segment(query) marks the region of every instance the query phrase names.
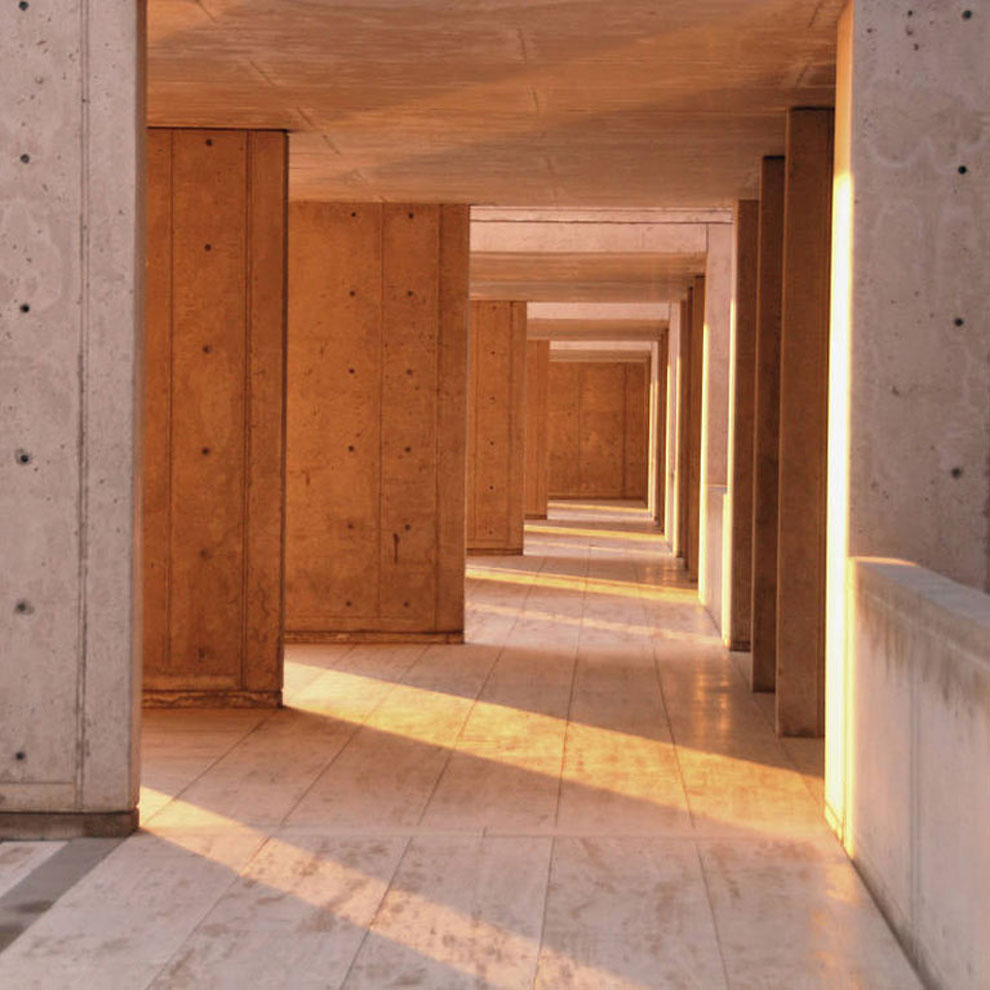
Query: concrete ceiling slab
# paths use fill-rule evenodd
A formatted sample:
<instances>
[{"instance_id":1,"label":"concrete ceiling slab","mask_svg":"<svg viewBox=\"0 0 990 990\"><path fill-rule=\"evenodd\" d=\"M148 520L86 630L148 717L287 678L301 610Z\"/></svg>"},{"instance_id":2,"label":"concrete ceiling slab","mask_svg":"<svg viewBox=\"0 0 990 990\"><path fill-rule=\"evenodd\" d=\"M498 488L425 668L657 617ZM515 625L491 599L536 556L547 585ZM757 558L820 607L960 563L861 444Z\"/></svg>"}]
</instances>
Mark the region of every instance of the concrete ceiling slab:
<instances>
[{"instance_id":1,"label":"concrete ceiling slab","mask_svg":"<svg viewBox=\"0 0 990 990\"><path fill-rule=\"evenodd\" d=\"M148 0L148 122L161 126L277 127L291 130L290 188L293 199L439 201L521 206L724 206L755 193L759 158L782 150L785 109L792 105L823 105L832 102L836 22L844 0L481 0L460 5L447 0Z\"/></svg>"}]
</instances>

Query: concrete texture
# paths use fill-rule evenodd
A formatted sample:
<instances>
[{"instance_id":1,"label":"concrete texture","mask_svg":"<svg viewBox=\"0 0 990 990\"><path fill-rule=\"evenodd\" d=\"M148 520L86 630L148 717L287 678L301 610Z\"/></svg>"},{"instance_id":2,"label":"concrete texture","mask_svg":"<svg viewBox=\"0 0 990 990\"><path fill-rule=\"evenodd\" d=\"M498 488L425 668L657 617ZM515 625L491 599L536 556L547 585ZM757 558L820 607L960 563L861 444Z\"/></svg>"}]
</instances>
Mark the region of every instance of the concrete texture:
<instances>
[{"instance_id":1,"label":"concrete texture","mask_svg":"<svg viewBox=\"0 0 990 990\"><path fill-rule=\"evenodd\" d=\"M506 301L476 301L471 304L469 314L469 358L467 412L467 455L466 549L469 553L480 552L514 554L523 551L526 381L526 303Z\"/></svg>"},{"instance_id":2,"label":"concrete texture","mask_svg":"<svg viewBox=\"0 0 990 990\"><path fill-rule=\"evenodd\" d=\"M785 735L824 735L825 609L829 323L832 178L834 113L826 108L789 111L785 193L780 368L780 433L778 479L778 542L776 710L778 731Z\"/></svg>"},{"instance_id":3,"label":"concrete texture","mask_svg":"<svg viewBox=\"0 0 990 990\"><path fill-rule=\"evenodd\" d=\"M443 0L423 0L414 4L300 4L288 15L277 0L189 3L184 0L152 0L149 9L150 121L157 125L276 127L292 130L293 199L417 201L588 206L723 205L755 192L759 156L783 148L782 107L820 103L831 94L838 0L781 0L728 4L720 0L671 0L660 7L646 0L627 0L604 16L598 4L522 4L451 7Z\"/></svg>"},{"instance_id":4,"label":"concrete texture","mask_svg":"<svg viewBox=\"0 0 990 990\"><path fill-rule=\"evenodd\" d=\"M734 650L749 651L753 606L753 585L754 442L756 379L756 329L759 229L759 201L744 200L737 204L736 217L734 320L733 325L730 436L731 516L731 586L728 625L729 647Z\"/></svg>"},{"instance_id":5,"label":"concrete texture","mask_svg":"<svg viewBox=\"0 0 990 990\"><path fill-rule=\"evenodd\" d=\"M845 845L903 942L932 987L956 990L977 990L990 984L990 945L986 938L986 920L990 915L990 848L986 840L986 823L990 817L990 775L986 772L990 745L990 597L906 562L856 557L849 564L849 646L845 674L851 690L844 736L850 770L846 779Z\"/></svg>"},{"instance_id":6,"label":"concrete texture","mask_svg":"<svg viewBox=\"0 0 990 990\"><path fill-rule=\"evenodd\" d=\"M458 206L305 203L290 207L286 576L287 634L296 639L460 636L463 626L463 598L467 353L468 210Z\"/></svg>"},{"instance_id":7,"label":"concrete texture","mask_svg":"<svg viewBox=\"0 0 990 990\"><path fill-rule=\"evenodd\" d=\"M724 558L729 548L722 543L731 533L720 512L718 520L708 520L708 505L721 505L719 498L709 500L709 489L724 491L728 489L731 333L735 289L733 269L735 234L733 225L709 226L704 286L703 361L701 451L699 535L699 594L720 632L728 636L725 619L728 588L721 579ZM711 568L708 562L718 556L717 568Z\"/></svg>"},{"instance_id":8,"label":"concrete texture","mask_svg":"<svg viewBox=\"0 0 990 990\"><path fill-rule=\"evenodd\" d=\"M689 361L687 453L687 522L686 561L689 578L698 582L702 549L701 517L702 481L704 458L704 361L706 298L706 281L704 276L698 276L693 281L690 298L691 327Z\"/></svg>"},{"instance_id":9,"label":"concrete texture","mask_svg":"<svg viewBox=\"0 0 990 990\"><path fill-rule=\"evenodd\" d=\"M780 349L785 162L783 158L773 157L763 159L760 190L757 290L754 455L753 576L753 605L751 639L753 690L773 691L776 681L778 484L780 393Z\"/></svg>"},{"instance_id":10,"label":"concrete texture","mask_svg":"<svg viewBox=\"0 0 990 990\"><path fill-rule=\"evenodd\" d=\"M287 142L285 133L266 131L153 129L148 136L148 256L144 430L145 471L142 498L144 704L270 707L280 705L282 676L285 397Z\"/></svg>"},{"instance_id":11,"label":"concrete texture","mask_svg":"<svg viewBox=\"0 0 990 990\"><path fill-rule=\"evenodd\" d=\"M138 7L124 3L101 7L69 3L54 16L43 4L8 5L0 47L4 86L3 155L0 167L0 309L2 324L0 443L0 544L4 558L0 582L0 671L3 683L3 752L0 756L0 809L5 815L4 834L32 835L42 819L9 815L61 812L71 833L74 815L135 818L140 669L133 567L136 393L142 302L143 133L136 125L143 111L143 76L139 56L142 26Z\"/></svg>"}]
</instances>

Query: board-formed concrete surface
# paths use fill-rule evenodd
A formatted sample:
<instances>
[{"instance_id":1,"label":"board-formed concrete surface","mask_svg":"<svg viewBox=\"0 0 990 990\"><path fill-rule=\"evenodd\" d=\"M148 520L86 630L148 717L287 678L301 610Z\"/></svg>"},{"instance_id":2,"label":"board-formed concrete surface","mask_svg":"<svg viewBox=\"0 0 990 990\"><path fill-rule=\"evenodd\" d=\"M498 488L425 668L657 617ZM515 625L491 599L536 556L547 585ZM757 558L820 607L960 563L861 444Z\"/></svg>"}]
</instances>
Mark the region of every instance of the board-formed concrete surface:
<instances>
[{"instance_id":1,"label":"board-formed concrete surface","mask_svg":"<svg viewBox=\"0 0 990 990\"><path fill-rule=\"evenodd\" d=\"M499 988L852 987L921 989L893 937L821 816L821 742L775 738L769 708L749 692L742 654L728 654L645 509L622 503L557 503L546 521L528 523L526 556L473 558L469 567L467 644L290 647L284 711L152 711L144 723L143 832L123 842L0 955L0 985L26 990L165 988Z\"/></svg>"}]
</instances>

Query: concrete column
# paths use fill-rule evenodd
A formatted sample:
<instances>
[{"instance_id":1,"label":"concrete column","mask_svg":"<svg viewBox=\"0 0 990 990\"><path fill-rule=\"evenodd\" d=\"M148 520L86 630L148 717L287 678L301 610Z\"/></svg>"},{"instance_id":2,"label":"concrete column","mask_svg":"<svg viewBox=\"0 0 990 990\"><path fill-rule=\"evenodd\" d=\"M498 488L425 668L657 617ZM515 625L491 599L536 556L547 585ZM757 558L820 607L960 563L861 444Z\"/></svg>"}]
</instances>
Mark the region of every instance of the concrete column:
<instances>
[{"instance_id":1,"label":"concrete column","mask_svg":"<svg viewBox=\"0 0 990 990\"><path fill-rule=\"evenodd\" d=\"M845 719L856 690L850 671L846 574L848 558L872 556L904 559L976 589L990 592L990 439L990 153L990 138L985 115L990 92L986 53L990 48L990 20L983 5L932 4L912 14L880 0L857 0L844 15L839 34L830 360L828 628L826 801L829 817L841 833L846 828L845 789L854 785L856 762L885 740L865 739L858 750ZM961 931L953 919L938 918L938 930ZM944 985L964 985L967 977L961 974Z\"/></svg>"},{"instance_id":2,"label":"concrete column","mask_svg":"<svg viewBox=\"0 0 990 990\"><path fill-rule=\"evenodd\" d=\"M734 284L733 270L734 230L732 224L709 224L704 297L701 444L699 523L699 596L721 633L725 630L728 594L726 558L732 523L725 518L728 489L730 353Z\"/></svg>"},{"instance_id":3,"label":"concrete column","mask_svg":"<svg viewBox=\"0 0 990 990\"><path fill-rule=\"evenodd\" d=\"M834 114L831 109L801 109L788 112L787 133L780 382L776 710L778 732L783 735L821 736L824 730L825 553L827 493L828 337L830 298L831 215Z\"/></svg>"},{"instance_id":4,"label":"concrete column","mask_svg":"<svg viewBox=\"0 0 990 990\"><path fill-rule=\"evenodd\" d=\"M135 394L142 320L143 226L143 24L140 4L87 5L63 16L42 4L7 5L0 45L4 76L5 138L0 174L0 309L3 333L0 487L0 602L0 687L4 749L0 757L0 838L63 837L85 834L126 834L137 824L140 653L135 638L140 625L134 582Z\"/></svg>"},{"instance_id":5,"label":"concrete column","mask_svg":"<svg viewBox=\"0 0 990 990\"><path fill-rule=\"evenodd\" d=\"M524 518L541 519L547 518L548 486L548 400L550 343L548 339L527 341L526 396L524 439L525 455L524 484Z\"/></svg>"},{"instance_id":6,"label":"concrete column","mask_svg":"<svg viewBox=\"0 0 990 990\"><path fill-rule=\"evenodd\" d=\"M661 527L665 525L667 496L667 421L668 339L666 333L653 349L653 366L655 370L653 377L651 403L652 425L650 445L654 456L652 475L654 479L653 490L653 515Z\"/></svg>"},{"instance_id":7,"label":"concrete column","mask_svg":"<svg viewBox=\"0 0 990 990\"><path fill-rule=\"evenodd\" d=\"M681 378L681 356L680 349L681 305L672 302L667 337L667 364L665 405L666 411L666 443L665 447L666 475L664 513L663 522L665 535L675 555L679 552L677 522L679 509L678 502L679 475L678 471L679 443L679 422Z\"/></svg>"},{"instance_id":8,"label":"concrete column","mask_svg":"<svg viewBox=\"0 0 990 990\"><path fill-rule=\"evenodd\" d=\"M750 650L750 630L752 621L753 519L753 450L755 399L756 316L759 218L759 203L756 199L737 202L736 214L735 271L735 316L733 325L731 455L731 554L729 638L730 649L745 651Z\"/></svg>"},{"instance_id":9,"label":"concrete column","mask_svg":"<svg viewBox=\"0 0 990 990\"><path fill-rule=\"evenodd\" d=\"M463 634L468 271L468 209L462 206L302 203L290 206L286 574L287 638L295 641L370 640L459 640Z\"/></svg>"},{"instance_id":10,"label":"concrete column","mask_svg":"<svg viewBox=\"0 0 990 990\"><path fill-rule=\"evenodd\" d=\"M780 339L782 287L783 224L785 161L783 157L768 157L762 161L758 221L758 250L753 457L754 500L752 550L753 556L752 586L753 606L751 630L752 686L755 691L773 691L776 683L776 654L777 561Z\"/></svg>"},{"instance_id":11,"label":"concrete column","mask_svg":"<svg viewBox=\"0 0 990 990\"><path fill-rule=\"evenodd\" d=\"M525 441L524 427L526 384L526 303L505 301L473 301L470 306L467 463L467 549L468 553L521 554L523 550Z\"/></svg>"},{"instance_id":12,"label":"concrete column","mask_svg":"<svg viewBox=\"0 0 990 990\"><path fill-rule=\"evenodd\" d=\"M704 276L694 277L691 296L690 383L688 400L688 429L687 554L687 568L690 581L698 581L699 577L701 542L700 515L702 472L702 431L704 375L704 326L706 307L706 286Z\"/></svg>"},{"instance_id":13,"label":"concrete column","mask_svg":"<svg viewBox=\"0 0 990 990\"><path fill-rule=\"evenodd\" d=\"M678 484L677 555L688 565L688 549L690 532L689 519L691 381L693 286L679 306L680 334L678 372L679 381L678 392Z\"/></svg>"},{"instance_id":14,"label":"concrete column","mask_svg":"<svg viewBox=\"0 0 990 990\"><path fill-rule=\"evenodd\" d=\"M157 706L276 707L281 703L283 605L285 253L287 194L287 135L278 131L152 129L148 149L148 258L143 507L144 703Z\"/></svg>"}]
</instances>

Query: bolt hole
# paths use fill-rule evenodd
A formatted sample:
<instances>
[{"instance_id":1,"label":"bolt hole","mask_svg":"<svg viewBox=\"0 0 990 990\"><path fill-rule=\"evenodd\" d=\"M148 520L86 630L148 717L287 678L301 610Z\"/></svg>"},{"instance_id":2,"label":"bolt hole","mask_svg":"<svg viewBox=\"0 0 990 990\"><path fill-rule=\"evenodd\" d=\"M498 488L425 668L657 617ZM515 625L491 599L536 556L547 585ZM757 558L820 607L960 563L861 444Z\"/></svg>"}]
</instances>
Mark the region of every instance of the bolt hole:
<instances>
[{"instance_id":1,"label":"bolt hole","mask_svg":"<svg viewBox=\"0 0 990 990\"><path fill-rule=\"evenodd\" d=\"M356 211L352 211L350 214L350 215L352 218L356 218L357 217L357 213Z\"/></svg>"},{"instance_id":2,"label":"bolt hole","mask_svg":"<svg viewBox=\"0 0 990 990\"><path fill-rule=\"evenodd\" d=\"M352 605L352 601L350 600L346 600L345 602L345 606L347 607L351 607Z\"/></svg>"},{"instance_id":3,"label":"bolt hole","mask_svg":"<svg viewBox=\"0 0 990 990\"><path fill-rule=\"evenodd\" d=\"M407 297L413 297L414 295L414 291L412 290L407 290Z\"/></svg>"},{"instance_id":4,"label":"bolt hole","mask_svg":"<svg viewBox=\"0 0 990 990\"><path fill-rule=\"evenodd\" d=\"M203 353L208 354L212 353L212 346L208 344L203 346L202 351L203 349Z\"/></svg>"},{"instance_id":5,"label":"bolt hole","mask_svg":"<svg viewBox=\"0 0 990 990\"><path fill-rule=\"evenodd\" d=\"M212 244L208 243L204 245L204 250L208 252L212 251Z\"/></svg>"},{"instance_id":6,"label":"bolt hole","mask_svg":"<svg viewBox=\"0 0 990 990\"><path fill-rule=\"evenodd\" d=\"M21 11L26 11L29 7L28 0L20 0L18 6Z\"/></svg>"},{"instance_id":7,"label":"bolt hole","mask_svg":"<svg viewBox=\"0 0 990 990\"><path fill-rule=\"evenodd\" d=\"M22 303L19 310L23 313L29 313L31 308L30 304L26 303Z\"/></svg>"},{"instance_id":8,"label":"bolt hole","mask_svg":"<svg viewBox=\"0 0 990 990\"><path fill-rule=\"evenodd\" d=\"M407 608L410 607L410 602L408 601L404 601L403 603L403 607Z\"/></svg>"},{"instance_id":9,"label":"bolt hole","mask_svg":"<svg viewBox=\"0 0 990 990\"><path fill-rule=\"evenodd\" d=\"M207 138L205 141L205 145L208 146L213 146L214 142L212 138Z\"/></svg>"},{"instance_id":10,"label":"bolt hole","mask_svg":"<svg viewBox=\"0 0 990 990\"><path fill-rule=\"evenodd\" d=\"M17 751L15 754L15 759L18 761L24 761L26 758L26 752L22 751Z\"/></svg>"},{"instance_id":11,"label":"bolt hole","mask_svg":"<svg viewBox=\"0 0 990 990\"><path fill-rule=\"evenodd\" d=\"M964 175L968 173L968 167L965 165L960 165L958 168L958 172L960 175Z\"/></svg>"},{"instance_id":12,"label":"bolt hole","mask_svg":"<svg viewBox=\"0 0 990 990\"><path fill-rule=\"evenodd\" d=\"M348 369L348 373L352 375L355 374L355 370L353 367Z\"/></svg>"},{"instance_id":13,"label":"bolt hole","mask_svg":"<svg viewBox=\"0 0 990 990\"><path fill-rule=\"evenodd\" d=\"M30 162L30 156L27 152L20 155L20 161L26 164Z\"/></svg>"},{"instance_id":14,"label":"bolt hole","mask_svg":"<svg viewBox=\"0 0 990 990\"><path fill-rule=\"evenodd\" d=\"M972 19L972 10L964 10L961 17L965 20Z\"/></svg>"},{"instance_id":15,"label":"bolt hole","mask_svg":"<svg viewBox=\"0 0 990 990\"><path fill-rule=\"evenodd\" d=\"M15 452L15 458L17 462L22 465L26 465L30 463L32 459L31 454L24 450L20 449Z\"/></svg>"},{"instance_id":16,"label":"bolt hole","mask_svg":"<svg viewBox=\"0 0 990 990\"><path fill-rule=\"evenodd\" d=\"M15 605L15 613L24 615L33 613L34 609L32 605L26 600L19 600Z\"/></svg>"},{"instance_id":17,"label":"bolt hole","mask_svg":"<svg viewBox=\"0 0 990 990\"><path fill-rule=\"evenodd\" d=\"M356 290L352 289L348 292L350 297L355 297L356 295Z\"/></svg>"},{"instance_id":18,"label":"bolt hole","mask_svg":"<svg viewBox=\"0 0 990 990\"><path fill-rule=\"evenodd\" d=\"M954 325L957 327L962 327L965 322L963 318L957 317L954 321Z\"/></svg>"},{"instance_id":19,"label":"bolt hole","mask_svg":"<svg viewBox=\"0 0 990 990\"><path fill-rule=\"evenodd\" d=\"M411 528L411 524L406 523L404 527L405 531L410 531L412 527Z\"/></svg>"},{"instance_id":20,"label":"bolt hole","mask_svg":"<svg viewBox=\"0 0 990 990\"><path fill-rule=\"evenodd\" d=\"M411 453L412 448L410 447L412 446L407 446L403 448L406 453Z\"/></svg>"},{"instance_id":21,"label":"bolt hole","mask_svg":"<svg viewBox=\"0 0 990 990\"><path fill-rule=\"evenodd\" d=\"M205 446L201 448L201 453L205 456L209 455L211 452L211 448L207 446Z\"/></svg>"},{"instance_id":22,"label":"bolt hole","mask_svg":"<svg viewBox=\"0 0 990 990\"><path fill-rule=\"evenodd\" d=\"M408 214L407 214L409 219L413 219L415 215L414 212L408 212Z\"/></svg>"},{"instance_id":23,"label":"bolt hole","mask_svg":"<svg viewBox=\"0 0 990 990\"><path fill-rule=\"evenodd\" d=\"M350 452L354 452L355 448L353 445L348 445L347 450Z\"/></svg>"},{"instance_id":24,"label":"bolt hole","mask_svg":"<svg viewBox=\"0 0 990 990\"><path fill-rule=\"evenodd\" d=\"M960 467L955 467L951 470L951 474L953 478L957 478L961 477L963 473L963 469Z\"/></svg>"}]
</instances>

